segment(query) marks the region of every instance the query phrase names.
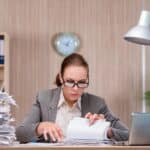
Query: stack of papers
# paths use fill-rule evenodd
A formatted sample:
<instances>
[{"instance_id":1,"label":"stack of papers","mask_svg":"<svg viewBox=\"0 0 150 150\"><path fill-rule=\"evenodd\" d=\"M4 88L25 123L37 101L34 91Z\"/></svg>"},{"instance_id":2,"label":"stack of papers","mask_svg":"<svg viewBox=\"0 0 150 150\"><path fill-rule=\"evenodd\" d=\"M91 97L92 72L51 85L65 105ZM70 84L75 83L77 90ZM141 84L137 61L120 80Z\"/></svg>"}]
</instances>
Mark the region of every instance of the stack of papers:
<instances>
[{"instance_id":1,"label":"stack of papers","mask_svg":"<svg viewBox=\"0 0 150 150\"><path fill-rule=\"evenodd\" d=\"M11 122L15 120L11 117L11 105L16 105L15 100L5 92L1 92L0 90L0 145L9 145L13 143L16 139L15 132L15 127L11 125Z\"/></svg>"},{"instance_id":2,"label":"stack of papers","mask_svg":"<svg viewBox=\"0 0 150 150\"><path fill-rule=\"evenodd\" d=\"M99 142L108 140L107 137L107 131L110 125L110 122L106 121L104 120L106 119L100 120L98 120L92 125L89 124L89 120L85 118L77 117L76 117L70 121L68 126L66 138L66 141L72 142L73 141L77 143L97 143Z\"/></svg>"}]
</instances>

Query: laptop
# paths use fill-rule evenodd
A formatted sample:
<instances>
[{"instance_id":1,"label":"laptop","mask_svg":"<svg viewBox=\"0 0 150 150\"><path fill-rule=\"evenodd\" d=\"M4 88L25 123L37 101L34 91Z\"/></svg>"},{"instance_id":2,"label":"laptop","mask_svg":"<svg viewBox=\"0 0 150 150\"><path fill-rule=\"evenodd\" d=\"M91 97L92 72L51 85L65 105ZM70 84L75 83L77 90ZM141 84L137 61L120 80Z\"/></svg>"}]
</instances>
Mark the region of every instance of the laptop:
<instances>
[{"instance_id":1,"label":"laptop","mask_svg":"<svg viewBox=\"0 0 150 150\"><path fill-rule=\"evenodd\" d=\"M129 145L150 145L150 113L141 113L135 112L137 113L133 112L131 116L132 116L132 120L131 125L129 139Z\"/></svg>"}]
</instances>

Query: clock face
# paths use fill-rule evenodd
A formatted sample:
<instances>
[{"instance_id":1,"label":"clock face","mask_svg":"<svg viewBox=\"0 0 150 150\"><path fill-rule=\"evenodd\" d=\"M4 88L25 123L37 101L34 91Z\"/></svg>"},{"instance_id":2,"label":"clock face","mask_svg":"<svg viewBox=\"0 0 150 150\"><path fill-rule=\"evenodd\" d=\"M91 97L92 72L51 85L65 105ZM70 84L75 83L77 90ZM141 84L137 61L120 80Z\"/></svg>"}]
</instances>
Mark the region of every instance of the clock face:
<instances>
[{"instance_id":1,"label":"clock face","mask_svg":"<svg viewBox=\"0 0 150 150\"><path fill-rule=\"evenodd\" d=\"M78 36L76 34L69 32L64 32L66 33L62 33L58 34L55 40L54 45L57 51L61 54L65 56L66 56L74 52L79 48L80 44L80 42Z\"/></svg>"}]
</instances>

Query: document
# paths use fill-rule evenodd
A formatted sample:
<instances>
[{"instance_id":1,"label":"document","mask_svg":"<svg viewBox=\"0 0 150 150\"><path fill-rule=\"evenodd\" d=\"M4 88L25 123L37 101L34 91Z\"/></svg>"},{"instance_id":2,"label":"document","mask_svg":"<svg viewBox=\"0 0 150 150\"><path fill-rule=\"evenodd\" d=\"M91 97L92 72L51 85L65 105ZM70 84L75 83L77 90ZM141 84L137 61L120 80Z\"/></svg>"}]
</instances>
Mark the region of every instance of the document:
<instances>
[{"instance_id":1,"label":"document","mask_svg":"<svg viewBox=\"0 0 150 150\"><path fill-rule=\"evenodd\" d=\"M12 145L13 143L16 139L15 131L15 127L10 123L14 121L14 119L11 115L11 105L15 105L16 107L16 103L14 99L9 95L8 94L8 93L0 91L0 145Z\"/></svg>"},{"instance_id":2,"label":"document","mask_svg":"<svg viewBox=\"0 0 150 150\"><path fill-rule=\"evenodd\" d=\"M108 140L107 137L107 131L110 125L110 122L106 121L104 120L106 119L100 120L98 120L92 125L89 124L89 120L85 118L77 117L76 117L70 121L68 126L66 138L66 141L74 141L84 143L92 143L99 142L103 140Z\"/></svg>"},{"instance_id":3,"label":"document","mask_svg":"<svg viewBox=\"0 0 150 150\"><path fill-rule=\"evenodd\" d=\"M66 138L62 141L60 141L56 143L41 143L43 144L39 143L29 143L26 145L32 146L67 146L72 145L70 146L85 145L101 145L99 146L106 145L113 145L114 143L112 140L108 139L107 138L107 131L110 125L110 122L106 121L104 120L106 119L100 120L98 120L92 125L89 124L89 120L85 118L78 117L74 117L69 123L67 130Z\"/></svg>"}]
</instances>

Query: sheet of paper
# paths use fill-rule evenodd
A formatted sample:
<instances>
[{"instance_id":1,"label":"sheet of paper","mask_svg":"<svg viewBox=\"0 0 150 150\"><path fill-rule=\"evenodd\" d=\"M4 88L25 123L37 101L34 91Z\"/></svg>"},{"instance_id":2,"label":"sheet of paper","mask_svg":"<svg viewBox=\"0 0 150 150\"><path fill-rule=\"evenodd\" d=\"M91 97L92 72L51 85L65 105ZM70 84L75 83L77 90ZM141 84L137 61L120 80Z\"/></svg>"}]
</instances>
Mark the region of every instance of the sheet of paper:
<instances>
[{"instance_id":1,"label":"sheet of paper","mask_svg":"<svg viewBox=\"0 0 150 150\"><path fill-rule=\"evenodd\" d=\"M89 124L89 120L85 118L77 117L75 117L75 118L71 120L68 126L66 139L69 140L76 139L81 140L85 140L89 142L93 140L93 141L98 140L103 140L107 139L106 136L106 132L110 125L110 122L108 122L104 120L99 120L97 121L92 125Z\"/></svg>"}]
</instances>

